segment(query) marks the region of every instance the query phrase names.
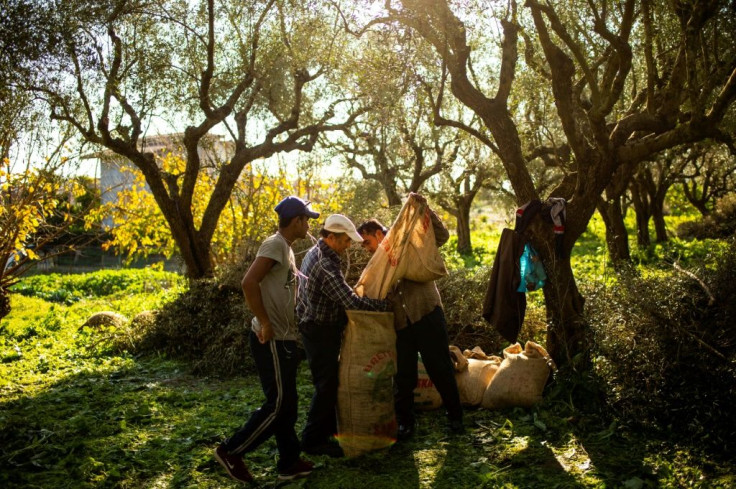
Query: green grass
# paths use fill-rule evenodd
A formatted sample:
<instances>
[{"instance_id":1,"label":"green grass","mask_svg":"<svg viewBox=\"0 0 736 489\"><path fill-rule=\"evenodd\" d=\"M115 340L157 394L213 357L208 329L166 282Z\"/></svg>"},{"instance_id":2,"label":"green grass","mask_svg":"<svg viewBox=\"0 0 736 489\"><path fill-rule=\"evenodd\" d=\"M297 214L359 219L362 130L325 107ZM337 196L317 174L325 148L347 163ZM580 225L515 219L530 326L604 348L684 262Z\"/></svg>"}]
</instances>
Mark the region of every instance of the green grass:
<instances>
[{"instance_id":1,"label":"green grass","mask_svg":"<svg viewBox=\"0 0 736 489\"><path fill-rule=\"evenodd\" d=\"M70 304L51 302L35 277L23 282L39 294L12 295L13 312L0 323L0 487L82 488L86 487L239 488L212 459L212 450L226 436L232 433L263 400L257 377L216 378L191 375L189 366L159 357L137 358L125 352L105 347L109 332L80 328L88 316L100 310L113 310L130 317L143 310L164 306L182 287L174 279L168 287L145 288L138 281L119 291L103 287ZM442 411L420 412L417 432L412 441L354 459L314 458L318 469L308 478L282 487L357 488L425 488L630 487L731 487L735 484L733 464L711 460L711 454L699 452L696 442L686 446L620 428L601 415L586 413L569 401L550 394L535 409L467 410L468 434L453 438L444 435ZM277 449L272 439L245 458L257 480L265 487L275 487ZM300 400L297 430L303 425L312 389L306 362L302 362L298 379ZM91 277L71 277L67 280L89 282Z\"/></svg>"},{"instance_id":2,"label":"green grass","mask_svg":"<svg viewBox=\"0 0 736 489\"><path fill-rule=\"evenodd\" d=\"M30 276L25 278L22 282L13 287L13 292L26 296L39 297L51 302L67 304L72 304L86 298L111 297L128 296L132 294L139 294L145 296L156 296L163 291L173 290L175 292L184 286L185 280L179 275L169 272L146 269L125 269L121 270L103 270L93 273L65 275L56 273Z\"/></svg>"}]
</instances>

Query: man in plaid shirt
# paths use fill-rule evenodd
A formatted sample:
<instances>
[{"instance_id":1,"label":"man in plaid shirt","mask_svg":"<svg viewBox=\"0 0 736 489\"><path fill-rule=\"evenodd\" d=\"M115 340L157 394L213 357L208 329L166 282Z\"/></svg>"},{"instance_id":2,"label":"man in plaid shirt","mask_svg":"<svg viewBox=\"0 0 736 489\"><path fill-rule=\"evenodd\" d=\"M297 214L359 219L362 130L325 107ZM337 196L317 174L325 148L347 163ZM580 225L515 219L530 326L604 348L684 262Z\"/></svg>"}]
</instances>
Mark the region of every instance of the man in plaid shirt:
<instances>
[{"instance_id":1,"label":"man in plaid shirt","mask_svg":"<svg viewBox=\"0 0 736 489\"><path fill-rule=\"evenodd\" d=\"M347 323L346 309L357 310L386 311L391 306L388 301L359 297L346 282L341 270L339 254L346 250L352 243L362 241L353 224L346 216L335 214L327 218L318 243L309 250L302 261L299 277L299 286L296 312L299 319L299 328L313 379L315 389L305 427L302 433L302 450L306 453L318 455L342 456L342 450L334 439L337 429L336 405L337 401L339 358L343 330Z\"/></svg>"}]
</instances>

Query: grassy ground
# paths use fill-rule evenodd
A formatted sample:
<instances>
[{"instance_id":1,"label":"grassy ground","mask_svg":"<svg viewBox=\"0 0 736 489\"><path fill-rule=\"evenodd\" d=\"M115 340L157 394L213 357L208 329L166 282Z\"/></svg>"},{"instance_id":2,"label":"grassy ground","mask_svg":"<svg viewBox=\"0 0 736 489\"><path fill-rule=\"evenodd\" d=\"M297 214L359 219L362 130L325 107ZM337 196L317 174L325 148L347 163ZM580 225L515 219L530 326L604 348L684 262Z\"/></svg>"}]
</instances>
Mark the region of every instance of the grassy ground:
<instances>
[{"instance_id":1,"label":"grassy ground","mask_svg":"<svg viewBox=\"0 0 736 489\"><path fill-rule=\"evenodd\" d=\"M224 488L237 486L212 459L212 449L260 405L262 395L256 377L223 378L191 376L187 366L161 358L135 358L119 348L114 332L81 327L90 313L112 309L131 317L137 312L159 306L171 298L177 286L168 290L156 287L133 294L112 287L102 296L84 296L64 305L37 297L13 295L13 311L0 327L0 487L81 488L85 487L160 488ZM262 487L376 488L541 487L733 487L736 483L732 462L713 460L697 449L697 440L685 446L626 431L596 415L583 413L568 401L549 396L537 408L494 411L477 409L467 411L468 433L454 438L444 434L441 411L420 413L416 438L383 451L352 459L314 458L318 469L309 478L278 486L274 469L277 452L272 439L247 457L247 463ZM303 424L312 389L308 371L303 361L299 374L300 414L297 429Z\"/></svg>"},{"instance_id":2,"label":"grassy ground","mask_svg":"<svg viewBox=\"0 0 736 489\"><path fill-rule=\"evenodd\" d=\"M126 331L82 325L92 313L113 310L131 318L141 311L160 308L182 289L182 282L166 274L148 276L143 272L99 272L90 276L76 276L62 285L29 276L19 286L28 292L12 294L13 312L0 323L0 488L55 488L114 487L127 488L219 488L238 487L212 458L212 450L223 438L233 432L263 400L257 377L246 375L236 378L192 376L190 366L161 357L137 357L125 352ZM736 487L736 470L732 455L703 452L698 440L676 441L629 429L625 420L614 421L602 412L582 408L583 395L569 395L577 387L568 385L557 394L554 383L542 403L531 409L467 410L467 434L455 437L444 435L442 411L420 412L416 436L408 442L354 459L314 458L318 469L308 478L279 486L275 474L276 447L272 439L245 459L261 487L370 488L622 488ZM600 259L605 250L601 224L595 220L578 244L573 261L577 274L605 284L608 272ZM676 242L667 249L634 250L638 262L697 258L698 248ZM298 379L300 402L297 430L303 425L312 389L306 362L302 363ZM472 264L491 264L487 249L495 249L493 233L479 238ZM449 256L448 261L467 265L462 258Z\"/></svg>"}]
</instances>

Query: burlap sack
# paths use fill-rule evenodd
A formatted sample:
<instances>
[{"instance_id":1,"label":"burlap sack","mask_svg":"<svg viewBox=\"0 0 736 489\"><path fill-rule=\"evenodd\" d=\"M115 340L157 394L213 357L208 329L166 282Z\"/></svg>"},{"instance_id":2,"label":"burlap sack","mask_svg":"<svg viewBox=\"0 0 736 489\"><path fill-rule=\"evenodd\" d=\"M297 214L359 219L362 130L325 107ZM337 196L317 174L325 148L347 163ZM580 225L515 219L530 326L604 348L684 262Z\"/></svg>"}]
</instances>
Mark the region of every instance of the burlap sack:
<instances>
[{"instance_id":1,"label":"burlap sack","mask_svg":"<svg viewBox=\"0 0 736 489\"><path fill-rule=\"evenodd\" d=\"M528 341L523 351L519 343L515 343L504 350L504 359L482 398L481 406L489 409L509 407L529 407L542 400L542 393L550 372L550 367L547 363L552 361L545 349L536 343Z\"/></svg>"},{"instance_id":2,"label":"burlap sack","mask_svg":"<svg viewBox=\"0 0 736 489\"><path fill-rule=\"evenodd\" d=\"M427 372L421 357L418 360L418 376L416 388L414 390L414 407L418 410L431 410L438 409L442 404L442 400L440 395L430 378Z\"/></svg>"},{"instance_id":3,"label":"burlap sack","mask_svg":"<svg viewBox=\"0 0 736 489\"><path fill-rule=\"evenodd\" d=\"M356 293L361 296L383 299L400 278L405 278L419 282L425 282L435 280L446 275L447 271L436 245L434 230L427 204L418 202L414 196L410 196L395 221L366 266L355 288Z\"/></svg>"},{"instance_id":4,"label":"burlap sack","mask_svg":"<svg viewBox=\"0 0 736 489\"><path fill-rule=\"evenodd\" d=\"M396 351L395 346L396 336L393 323L393 313L348 310L348 325L347 325L340 356L338 399L338 441L347 457L354 457L373 450L389 447L395 440L397 433L397 425L394 412L393 393L393 377L396 372Z\"/></svg>"},{"instance_id":5,"label":"burlap sack","mask_svg":"<svg viewBox=\"0 0 736 489\"><path fill-rule=\"evenodd\" d=\"M457 382L461 403L465 406L477 406L481 404L485 392L499 368L501 361L500 357L496 357L490 360L468 359L468 368L464 371L456 373L455 377Z\"/></svg>"},{"instance_id":6,"label":"burlap sack","mask_svg":"<svg viewBox=\"0 0 736 489\"><path fill-rule=\"evenodd\" d=\"M460 350L459 348L451 344L449 347L450 354L453 362L454 370L459 373L468 369L468 360Z\"/></svg>"},{"instance_id":7,"label":"burlap sack","mask_svg":"<svg viewBox=\"0 0 736 489\"><path fill-rule=\"evenodd\" d=\"M487 360L491 358L499 358L497 357L488 356L479 345L470 350L467 349L463 351L463 355L467 358L471 358L483 360Z\"/></svg>"}]
</instances>

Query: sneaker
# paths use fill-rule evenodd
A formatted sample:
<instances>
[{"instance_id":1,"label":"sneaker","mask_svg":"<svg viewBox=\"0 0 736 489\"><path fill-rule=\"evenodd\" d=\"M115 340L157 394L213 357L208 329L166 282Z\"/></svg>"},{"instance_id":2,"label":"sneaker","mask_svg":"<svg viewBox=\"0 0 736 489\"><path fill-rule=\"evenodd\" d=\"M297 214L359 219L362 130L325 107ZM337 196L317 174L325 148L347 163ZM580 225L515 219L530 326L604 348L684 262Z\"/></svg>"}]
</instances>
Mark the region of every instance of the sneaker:
<instances>
[{"instance_id":1,"label":"sneaker","mask_svg":"<svg viewBox=\"0 0 736 489\"><path fill-rule=\"evenodd\" d=\"M239 456L235 455L230 455L222 445L219 445L214 452L214 457L225 469L230 476L235 480L246 483L250 483L254 480L244 463L243 459Z\"/></svg>"},{"instance_id":2,"label":"sneaker","mask_svg":"<svg viewBox=\"0 0 736 489\"><path fill-rule=\"evenodd\" d=\"M313 463L304 459L300 458L288 469L280 472L277 479L283 481L306 477L313 471L314 467Z\"/></svg>"},{"instance_id":3,"label":"sneaker","mask_svg":"<svg viewBox=\"0 0 736 489\"><path fill-rule=\"evenodd\" d=\"M316 445L306 445L302 447L302 452L312 455L326 455L335 458L339 458L344 457L344 452L337 442L332 441Z\"/></svg>"}]
</instances>

